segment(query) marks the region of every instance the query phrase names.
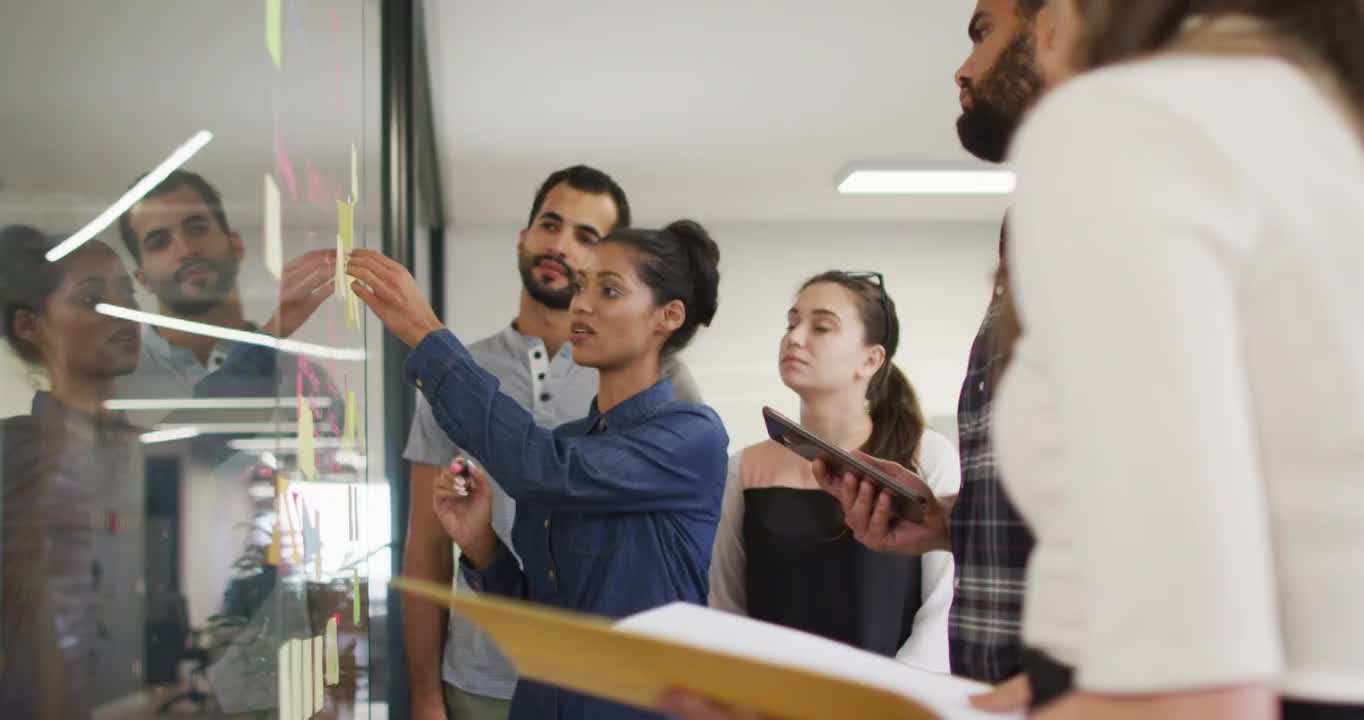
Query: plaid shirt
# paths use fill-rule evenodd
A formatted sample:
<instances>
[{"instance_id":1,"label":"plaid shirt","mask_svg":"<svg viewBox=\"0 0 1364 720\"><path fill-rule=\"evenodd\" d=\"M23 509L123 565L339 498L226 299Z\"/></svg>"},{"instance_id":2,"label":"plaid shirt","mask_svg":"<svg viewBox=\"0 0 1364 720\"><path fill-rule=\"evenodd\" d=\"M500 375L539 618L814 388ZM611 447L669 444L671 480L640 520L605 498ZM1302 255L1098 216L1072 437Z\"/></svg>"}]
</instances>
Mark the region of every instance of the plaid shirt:
<instances>
[{"instance_id":1,"label":"plaid shirt","mask_svg":"<svg viewBox=\"0 0 1364 720\"><path fill-rule=\"evenodd\" d=\"M1021 626L1025 566L1035 539L1003 490L990 437L991 374L999 357L993 353L990 331L1000 311L997 291L974 342L959 402L958 415L962 484L951 518L951 538L956 570L956 588L949 619L949 639L952 673L995 684L1021 672Z\"/></svg>"}]
</instances>

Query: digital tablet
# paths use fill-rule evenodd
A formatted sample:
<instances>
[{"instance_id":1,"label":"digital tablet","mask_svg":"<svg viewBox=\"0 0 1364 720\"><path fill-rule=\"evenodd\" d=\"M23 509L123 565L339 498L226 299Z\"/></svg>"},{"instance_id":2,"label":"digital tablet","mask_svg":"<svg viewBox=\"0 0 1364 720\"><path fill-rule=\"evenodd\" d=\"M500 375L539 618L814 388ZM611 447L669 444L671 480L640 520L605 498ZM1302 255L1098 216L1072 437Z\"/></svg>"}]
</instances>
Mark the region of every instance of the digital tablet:
<instances>
[{"instance_id":1,"label":"digital tablet","mask_svg":"<svg viewBox=\"0 0 1364 720\"><path fill-rule=\"evenodd\" d=\"M769 436L775 441L808 460L822 459L838 476L850 472L862 477L893 494L894 505L897 515L915 522L921 522L928 500L915 491L877 469L827 442L770 407L764 407L763 414Z\"/></svg>"}]
</instances>

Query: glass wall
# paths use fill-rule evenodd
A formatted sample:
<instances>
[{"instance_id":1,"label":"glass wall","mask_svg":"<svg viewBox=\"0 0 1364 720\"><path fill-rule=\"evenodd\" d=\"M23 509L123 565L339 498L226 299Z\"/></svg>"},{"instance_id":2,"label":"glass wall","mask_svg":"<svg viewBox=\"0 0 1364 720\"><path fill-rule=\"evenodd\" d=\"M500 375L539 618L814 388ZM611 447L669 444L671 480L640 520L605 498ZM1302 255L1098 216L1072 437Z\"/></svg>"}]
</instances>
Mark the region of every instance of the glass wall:
<instances>
[{"instance_id":1,"label":"glass wall","mask_svg":"<svg viewBox=\"0 0 1364 720\"><path fill-rule=\"evenodd\" d=\"M371 457L383 457L378 328L340 280L338 262L351 247L379 247L379 0L123 0L8 3L0 30L0 73L7 98L0 113L0 436L0 558L0 717L151 718L167 707L175 715L302 718L383 716L385 601L392 537L388 483Z\"/></svg>"}]
</instances>

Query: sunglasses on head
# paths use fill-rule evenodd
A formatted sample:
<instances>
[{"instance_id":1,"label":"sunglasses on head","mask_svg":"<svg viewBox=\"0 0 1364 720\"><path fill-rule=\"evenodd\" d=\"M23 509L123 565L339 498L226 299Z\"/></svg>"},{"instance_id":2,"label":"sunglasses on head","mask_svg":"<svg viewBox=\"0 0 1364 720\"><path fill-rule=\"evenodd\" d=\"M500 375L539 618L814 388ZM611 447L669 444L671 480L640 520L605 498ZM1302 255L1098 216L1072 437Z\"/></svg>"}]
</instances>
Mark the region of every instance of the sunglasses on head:
<instances>
[{"instance_id":1,"label":"sunglasses on head","mask_svg":"<svg viewBox=\"0 0 1364 720\"><path fill-rule=\"evenodd\" d=\"M844 272L845 276L851 279L865 281L875 286L879 292L879 299L883 312L884 330L883 343L888 353L892 351L892 323L891 310L888 296L884 283L884 277L881 273L872 271Z\"/></svg>"}]
</instances>

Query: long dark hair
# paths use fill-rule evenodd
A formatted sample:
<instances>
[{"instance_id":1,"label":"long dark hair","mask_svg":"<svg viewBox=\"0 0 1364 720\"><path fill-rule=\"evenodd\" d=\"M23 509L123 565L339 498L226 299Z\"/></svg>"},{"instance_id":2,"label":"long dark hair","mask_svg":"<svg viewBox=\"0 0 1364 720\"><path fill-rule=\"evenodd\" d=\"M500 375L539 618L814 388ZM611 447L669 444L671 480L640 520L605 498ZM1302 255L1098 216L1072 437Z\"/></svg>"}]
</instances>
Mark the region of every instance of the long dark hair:
<instances>
[{"instance_id":1,"label":"long dark hair","mask_svg":"<svg viewBox=\"0 0 1364 720\"><path fill-rule=\"evenodd\" d=\"M637 270L640 278L652 291L657 306L679 299L687 309L684 323L668 337L663 346L663 355L675 353L686 347L701 326L710 326L718 307L719 268L720 250L706 230L698 223L688 220L679 220L660 230L625 228L612 231L602 242L621 244L635 249L641 257Z\"/></svg>"},{"instance_id":2,"label":"long dark hair","mask_svg":"<svg viewBox=\"0 0 1364 720\"><path fill-rule=\"evenodd\" d=\"M0 333L19 357L32 365L41 365L43 361L41 352L37 346L19 336L14 325L19 311L29 311L42 316L50 298L62 284L72 254L56 262L49 262L44 255L57 244L57 240L32 227L20 225L12 225L0 230L0 256L4 257L0 265Z\"/></svg>"},{"instance_id":3,"label":"long dark hair","mask_svg":"<svg viewBox=\"0 0 1364 720\"><path fill-rule=\"evenodd\" d=\"M907 467L917 466L917 453L926 425L923 412L912 384L892 360L898 345L900 330L894 302L882 286L860 276L841 271L829 271L812 277L800 286L802 291L816 284L831 283L842 287L853 296L864 328L866 345L882 345L886 354L885 361L869 383L867 395L873 426L872 433L862 450L875 457L891 460Z\"/></svg>"},{"instance_id":4,"label":"long dark hair","mask_svg":"<svg viewBox=\"0 0 1364 720\"><path fill-rule=\"evenodd\" d=\"M1081 68L1093 68L1126 60L1164 48L1178 36L1185 21L1193 16L1246 15L1265 21L1277 35L1294 47L1305 50L1332 70L1357 113L1364 113L1364 44L1360 40L1364 33L1364 0L1139 0L1077 0L1084 17L1085 33L1076 62Z\"/></svg>"}]
</instances>

